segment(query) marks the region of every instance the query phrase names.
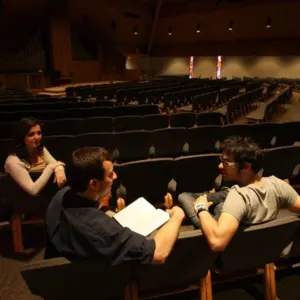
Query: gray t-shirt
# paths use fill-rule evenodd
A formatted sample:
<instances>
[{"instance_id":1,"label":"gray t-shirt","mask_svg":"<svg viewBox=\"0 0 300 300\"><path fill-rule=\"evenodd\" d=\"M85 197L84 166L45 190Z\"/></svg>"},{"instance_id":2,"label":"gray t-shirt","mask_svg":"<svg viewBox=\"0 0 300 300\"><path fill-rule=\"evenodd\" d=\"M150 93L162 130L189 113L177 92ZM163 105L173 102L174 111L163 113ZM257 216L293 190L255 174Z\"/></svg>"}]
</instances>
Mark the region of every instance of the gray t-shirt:
<instances>
[{"instance_id":1,"label":"gray t-shirt","mask_svg":"<svg viewBox=\"0 0 300 300\"><path fill-rule=\"evenodd\" d=\"M293 204L299 196L295 190L287 183L280 179L274 176L269 177L263 177L259 184L253 184L243 187L236 185L233 186L227 196L223 207L222 212L227 212L236 218L240 223L247 224L254 224L272 220L276 218L280 208L286 208Z\"/></svg>"}]
</instances>

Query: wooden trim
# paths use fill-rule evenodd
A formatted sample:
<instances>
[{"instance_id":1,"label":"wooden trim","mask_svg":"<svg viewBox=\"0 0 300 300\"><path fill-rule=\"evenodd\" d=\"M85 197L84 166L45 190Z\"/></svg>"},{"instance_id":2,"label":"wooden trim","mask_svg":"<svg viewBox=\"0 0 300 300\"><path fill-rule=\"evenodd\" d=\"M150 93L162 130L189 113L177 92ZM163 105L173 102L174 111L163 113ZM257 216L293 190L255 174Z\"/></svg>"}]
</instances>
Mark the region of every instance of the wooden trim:
<instances>
[{"instance_id":1,"label":"wooden trim","mask_svg":"<svg viewBox=\"0 0 300 300\"><path fill-rule=\"evenodd\" d=\"M130 284L131 296L131 300L138 300L139 298L138 287L136 282L134 281L133 280Z\"/></svg>"},{"instance_id":2,"label":"wooden trim","mask_svg":"<svg viewBox=\"0 0 300 300\"><path fill-rule=\"evenodd\" d=\"M118 198L117 203L117 208L118 212L125 208L126 204L124 199L122 198Z\"/></svg>"},{"instance_id":3,"label":"wooden trim","mask_svg":"<svg viewBox=\"0 0 300 300\"><path fill-rule=\"evenodd\" d=\"M208 270L207 275L204 277L200 279L200 300L212 300L212 287L211 278L211 274L210 270Z\"/></svg>"},{"instance_id":4,"label":"wooden trim","mask_svg":"<svg viewBox=\"0 0 300 300\"><path fill-rule=\"evenodd\" d=\"M270 263L270 264L265 265L265 278L264 276L265 284L265 299L268 300L276 300L276 289L275 272L275 268L274 263Z\"/></svg>"},{"instance_id":5,"label":"wooden trim","mask_svg":"<svg viewBox=\"0 0 300 300\"><path fill-rule=\"evenodd\" d=\"M130 300L132 299L131 294L131 284L129 283L125 285L124 290L124 300Z\"/></svg>"},{"instance_id":6,"label":"wooden trim","mask_svg":"<svg viewBox=\"0 0 300 300\"><path fill-rule=\"evenodd\" d=\"M164 206L165 208L170 209L172 208L173 204L173 198L171 194L169 193L167 193L165 197Z\"/></svg>"},{"instance_id":7,"label":"wooden trim","mask_svg":"<svg viewBox=\"0 0 300 300\"><path fill-rule=\"evenodd\" d=\"M12 228L13 242L14 250L16 253L20 253L24 251L23 243L22 230L22 226L21 217L22 217L20 213L15 213L15 211L12 215L11 221L12 223Z\"/></svg>"}]
</instances>

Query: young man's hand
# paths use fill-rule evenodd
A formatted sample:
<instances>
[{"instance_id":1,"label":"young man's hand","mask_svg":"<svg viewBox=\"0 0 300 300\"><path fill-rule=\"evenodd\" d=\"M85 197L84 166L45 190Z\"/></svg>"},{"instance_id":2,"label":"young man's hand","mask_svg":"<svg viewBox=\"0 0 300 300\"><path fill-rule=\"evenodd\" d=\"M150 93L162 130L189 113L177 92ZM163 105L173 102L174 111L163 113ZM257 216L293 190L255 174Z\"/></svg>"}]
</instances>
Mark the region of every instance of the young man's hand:
<instances>
[{"instance_id":1,"label":"young man's hand","mask_svg":"<svg viewBox=\"0 0 300 300\"><path fill-rule=\"evenodd\" d=\"M195 204L198 203L204 203L208 208L214 203L212 202L208 202L207 199L207 195L201 195L200 197L196 199Z\"/></svg>"},{"instance_id":2,"label":"young man's hand","mask_svg":"<svg viewBox=\"0 0 300 300\"><path fill-rule=\"evenodd\" d=\"M177 206L175 206L171 209L166 211L169 213L169 214L171 218L176 218L182 221L184 219L185 215L183 210L179 207Z\"/></svg>"}]
</instances>

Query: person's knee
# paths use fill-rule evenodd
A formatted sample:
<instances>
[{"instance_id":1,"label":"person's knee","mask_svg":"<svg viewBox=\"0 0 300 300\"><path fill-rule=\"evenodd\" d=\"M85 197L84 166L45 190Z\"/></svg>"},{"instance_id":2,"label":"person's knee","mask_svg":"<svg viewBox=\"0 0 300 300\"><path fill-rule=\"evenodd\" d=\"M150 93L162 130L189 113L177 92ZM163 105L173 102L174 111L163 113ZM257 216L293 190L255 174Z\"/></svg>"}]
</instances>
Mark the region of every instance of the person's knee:
<instances>
[{"instance_id":1,"label":"person's knee","mask_svg":"<svg viewBox=\"0 0 300 300\"><path fill-rule=\"evenodd\" d=\"M182 204L187 203L185 202L189 201L189 194L185 192L180 194L179 193L178 200L180 204Z\"/></svg>"}]
</instances>

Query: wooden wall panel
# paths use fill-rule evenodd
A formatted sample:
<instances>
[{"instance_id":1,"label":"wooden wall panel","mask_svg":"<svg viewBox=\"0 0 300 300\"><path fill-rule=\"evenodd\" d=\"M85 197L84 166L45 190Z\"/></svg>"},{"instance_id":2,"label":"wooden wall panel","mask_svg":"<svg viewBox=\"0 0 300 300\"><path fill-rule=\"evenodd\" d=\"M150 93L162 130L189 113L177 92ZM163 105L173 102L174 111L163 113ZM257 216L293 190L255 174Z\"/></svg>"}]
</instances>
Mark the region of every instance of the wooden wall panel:
<instances>
[{"instance_id":1,"label":"wooden wall panel","mask_svg":"<svg viewBox=\"0 0 300 300\"><path fill-rule=\"evenodd\" d=\"M52 58L53 70L61 72L61 78L69 78L72 70L72 53L70 32L70 28L69 21L67 17L62 15L53 16L50 21L50 34L52 50Z\"/></svg>"},{"instance_id":2,"label":"wooden wall panel","mask_svg":"<svg viewBox=\"0 0 300 300\"><path fill-rule=\"evenodd\" d=\"M84 82L88 82L101 81L99 61L73 61L72 64L72 69L73 73L72 82L77 83Z\"/></svg>"}]
</instances>

